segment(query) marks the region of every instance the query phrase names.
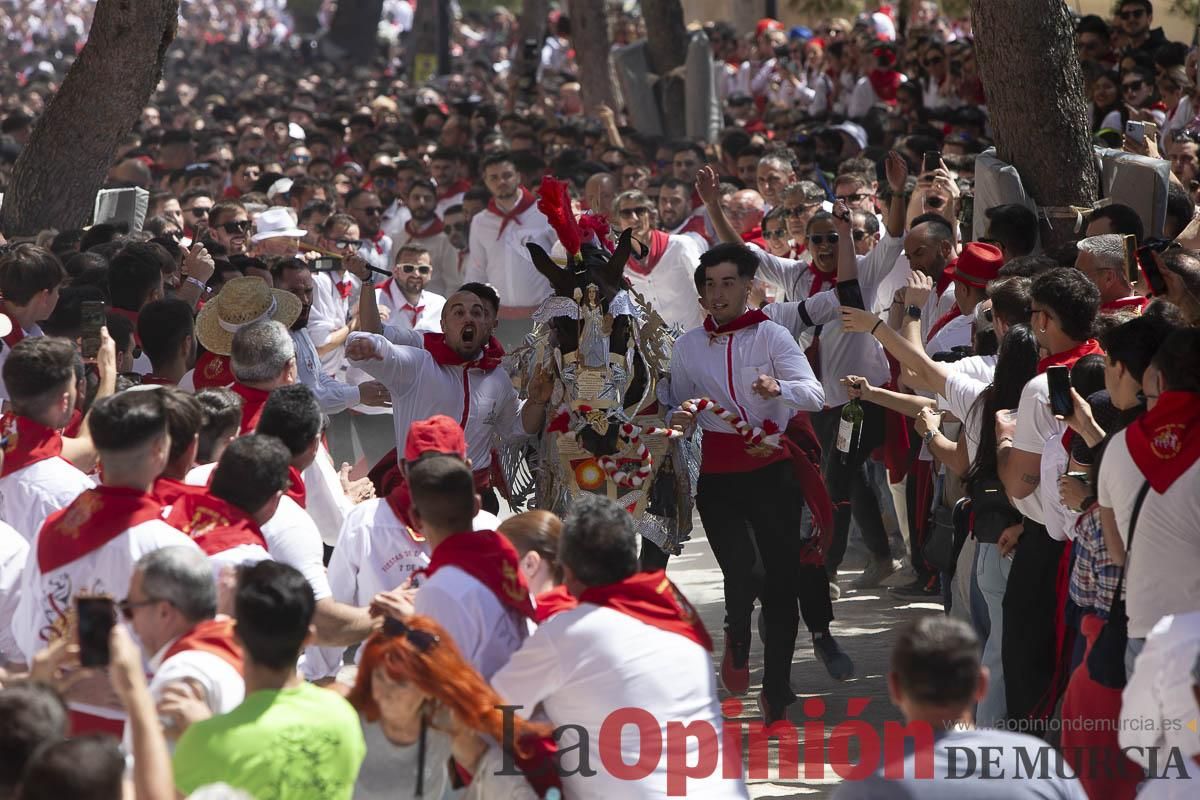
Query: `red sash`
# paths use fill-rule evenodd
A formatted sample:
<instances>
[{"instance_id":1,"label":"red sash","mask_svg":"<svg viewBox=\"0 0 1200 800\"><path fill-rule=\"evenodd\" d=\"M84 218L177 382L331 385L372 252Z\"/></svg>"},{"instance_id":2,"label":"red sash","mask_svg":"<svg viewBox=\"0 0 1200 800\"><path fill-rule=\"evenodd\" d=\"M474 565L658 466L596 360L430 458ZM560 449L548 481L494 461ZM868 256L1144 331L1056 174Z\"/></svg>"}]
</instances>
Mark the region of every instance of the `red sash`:
<instances>
[{"instance_id":1,"label":"red sash","mask_svg":"<svg viewBox=\"0 0 1200 800\"><path fill-rule=\"evenodd\" d=\"M175 479L164 476L160 476L155 482L151 492L164 507L173 505L182 495L199 494L205 494L206 488L187 484Z\"/></svg>"},{"instance_id":2,"label":"red sash","mask_svg":"<svg viewBox=\"0 0 1200 800\"><path fill-rule=\"evenodd\" d=\"M1136 295L1111 301L1101 304L1100 309L1101 313L1110 312L1116 312L1128 308L1134 308L1139 315L1150 303L1150 299L1142 296Z\"/></svg>"},{"instance_id":3,"label":"red sash","mask_svg":"<svg viewBox=\"0 0 1200 800\"><path fill-rule=\"evenodd\" d=\"M406 482L402 480L384 497L386 502L399 521L404 525L413 542L426 542L426 537L417 531L411 519L410 513L411 509L411 495Z\"/></svg>"},{"instance_id":4,"label":"red sash","mask_svg":"<svg viewBox=\"0 0 1200 800\"><path fill-rule=\"evenodd\" d=\"M440 233L444 230L443 222L435 217L434 221L424 229L419 231L414 226L414 220L410 219L404 226L405 233L413 240L430 238Z\"/></svg>"},{"instance_id":5,"label":"red sash","mask_svg":"<svg viewBox=\"0 0 1200 800\"><path fill-rule=\"evenodd\" d=\"M514 546L501 534L494 531L477 531L454 534L433 548L430 565L418 573L432 577L441 567L456 566L486 586L502 605L530 619L534 618L534 608L525 579L519 568L519 556Z\"/></svg>"},{"instance_id":6,"label":"red sash","mask_svg":"<svg viewBox=\"0 0 1200 800\"><path fill-rule=\"evenodd\" d=\"M541 624L553 616L564 611L577 607L579 601L566 590L565 586L560 585L539 595L535 598L536 604L534 615L534 621Z\"/></svg>"},{"instance_id":7,"label":"red sash","mask_svg":"<svg viewBox=\"0 0 1200 800\"><path fill-rule=\"evenodd\" d=\"M749 452L747 443L740 434L705 430L701 442L701 472L705 474L752 472L788 458L788 453L782 448L766 451L759 455Z\"/></svg>"},{"instance_id":8,"label":"red sash","mask_svg":"<svg viewBox=\"0 0 1200 800\"><path fill-rule=\"evenodd\" d=\"M243 435L254 432L270 392L250 387L235 381L231 389L242 398L242 421L239 433Z\"/></svg>"},{"instance_id":9,"label":"red sash","mask_svg":"<svg viewBox=\"0 0 1200 800\"><path fill-rule=\"evenodd\" d=\"M227 387L235 382L229 363L229 357L206 351L197 358L193 374L193 383L197 391L207 388L218 388Z\"/></svg>"},{"instance_id":10,"label":"red sash","mask_svg":"<svg viewBox=\"0 0 1200 800\"><path fill-rule=\"evenodd\" d=\"M867 77L877 97L886 104L893 106L896 102L897 90L901 82L901 76L899 72L889 69L874 69L869 72Z\"/></svg>"},{"instance_id":11,"label":"red sash","mask_svg":"<svg viewBox=\"0 0 1200 800\"><path fill-rule=\"evenodd\" d=\"M707 243L708 239L707 229L703 218L699 216L693 215L674 234L681 235L688 233L695 233L701 236Z\"/></svg>"},{"instance_id":12,"label":"red sash","mask_svg":"<svg viewBox=\"0 0 1200 800\"><path fill-rule=\"evenodd\" d=\"M68 506L49 515L36 540L38 564L40 571L45 574L85 556L134 527L145 522L160 519L162 504L151 495L136 489L103 485L85 491Z\"/></svg>"},{"instance_id":13,"label":"red sash","mask_svg":"<svg viewBox=\"0 0 1200 800\"><path fill-rule=\"evenodd\" d=\"M177 382L169 379L160 377L150 374L146 375L143 375L141 379L141 384L145 385L176 386Z\"/></svg>"},{"instance_id":14,"label":"red sash","mask_svg":"<svg viewBox=\"0 0 1200 800\"><path fill-rule=\"evenodd\" d=\"M62 430L62 435L66 438L77 438L81 432L84 415L77 406L73 411L67 424Z\"/></svg>"},{"instance_id":15,"label":"red sash","mask_svg":"<svg viewBox=\"0 0 1200 800\"><path fill-rule=\"evenodd\" d=\"M4 477L25 467L48 459L60 456L62 451L62 435L56 430L42 425L27 417L17 416L6 426L8 442L4 449L4 460L0 477Z\"/></svg>"},{"instance_id":16,"label":"red sash","mask_svg":"<svg viewBox=\"0 0 1200 800\"><path fill-rule=\"evenodd\" d=\"M450 348L445 342L444 334L435 332L426 332L423 339L423 346L440 366L463 366L468 369L475 368L489 372L499 366L505 353L503 348L495 337L492 337L476 359L472 361L468 361Z\"/></svg>"},{"instance_id":17,"label":"red sash","mask_svg":"<svg viewBox=\"0 0 1200 800\"><path fill-rule=\"evenodd\" d=\"M471 181L464 178L439 189L436 197L440 201L461 193L464 193L471 188Z\"/></svg>"},{"instance_id":18,"label":"red sash","mask_svg":"<svg viewBox=\"0 0 1200 800\"><path fill-rule=\"evenodd\" d=\"M650 240L648 244L648 252L644 264L631 256L627 260L627 265L630 270L641 275L649 275L657 265L669 245L669 234L660 230L652 229L650 233Z\"/></svg>"},{"instance_id":19,"label":"red sash","mask_svg":"<svg viewBox=\"0 0 1200 800\"><path fill-rule=\"evenodd\" d=\"M769 317L759 309L745 311L732 321L721 325L717 324L711 315L706 316L703 325L708 334L712 338L753 326L765 321L769 321Z\"/></svg>"},{"instance_id":20,"label":"red sash","mask_svg":"<svg viewBox=\"0 0 1200 800\"><path fill-rule=\"evenodd\" d=\"M293 466L289 466L289 487L285 493L289 497L297 503L302 508L306 508L306 488L301 474L297 468Z\"/></svg>"},{"instance_id":21,"label":"red sash","mask_svg":"<svg viewBox=\"0 0 1200 800\"><path fill-rule=\"evenodd\" d=\"M535 204L536 198L529 190L520 186L521 198L509 212L505 212L500 209L494 197L490 199L487 208L491 212L500 218L501 222L497 238L499 240L508 224L513 221L519 221L519 216Z\"/></svg>"},{"instance_id":22,"label":"red sash","mask_svg":"<svg viewBox=\"0 0 1200 800\"><path fill-rule=\"evenodd\" d=\"M234 621L228 617L201 621L177 639L168 649L161 660L163 664L172 657L180 653L191 650L206 652L221 658L235 668L239 674L243 674L243 656L241 648L234 639Z\"/></svg>"},{"instance_id":23,"label":"red sash","mask_svg":"<svg viewBox=\"0 0 1200 800\"><path fill-rule=\"evenodd\" d=\"M579 602L588 602L626 614L642 622L668 632L681 635L711 651L713 646L709 635L693 607L666 576L664 570L647 573L637 573L621 581L603 586L588 587L579 597Z\"/></svg>"},{"instance_id":24,"label":"red sash","mask_svg":"<svg viewBox=\"0 0 1200 800\"><path fill-rule=\"evenodd\" d=\"M165 521L193 539L207 555L211 556L241 545L259 545L265 550L267 545L259 527L245 511L207 492L183 494L177 499Z\"/></svg>"},{"instance_id":25,"label":"red sash","mask_svg":"<svg viewBox=\"0 0 1200 800\"><path fill-rule=\"evenodd\" d=\"M1126 439L1131 458L1155 491L1161 494L1166 492L1174 482L1200 458L1200 395L1191 392L1163 391L1153 408L1134 421L1127 429Z\"/></svg>"},{"instance_id":26,"label":"red sash","mask_svg":"<svg viewBox=\"0 0 1200 800\"><path fill-rule=\"evenodd\" d=\"M940 331L953 320L963 315L956 301L952 309L934 322L930 329L926 338L926 342L932 341L936 335Z\"/></svg>"}]
</instances>

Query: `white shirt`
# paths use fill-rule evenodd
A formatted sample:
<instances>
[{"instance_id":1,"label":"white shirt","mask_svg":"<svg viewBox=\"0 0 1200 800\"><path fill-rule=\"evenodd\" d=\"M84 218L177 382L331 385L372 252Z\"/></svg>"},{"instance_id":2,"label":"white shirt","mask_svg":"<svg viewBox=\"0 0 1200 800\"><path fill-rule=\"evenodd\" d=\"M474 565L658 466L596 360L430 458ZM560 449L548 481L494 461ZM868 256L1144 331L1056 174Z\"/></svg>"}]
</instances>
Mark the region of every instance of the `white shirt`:
<instances>
[{"instance_id":1,"label":"white shirt","mask_svg":"<svg viewBox=\"0 0 1200 800\"><path fill-rule=\"evenodd\" d=\"M387 308L389 312L388 324L402 330L441 332L441 313L446 301L445 296L423 289L415 306L409 302L394 279L390 279L376 289L377 304L381 308Z\"/></svg>"},{"instance_id":2,"label":"white shirt","mask_svg":"<svg viewBox=\"0 0 1200 800\"><path fill-rule=\"evenodd\" d=\"M509 659L529 635L529 622L501 603L492 591L480 581L456 566L444 566L421 584L414 597L415 613L431 616L446 629L464 657L485 679L490 679Z\"/></svg>"},{"instance_id":3,"label":"white shirt","mask_svg":"<svg viewBox=\"0 0 1200 800\"><path fill-rule=\"evenodd\" d=\"M969 463L974 464L981 438L983 421L981 417L983 410L983 403L978 400L991 382L990 376L984 381L974 375L972 370L959 370L950 373L946 379L945 396L937 395L937 403L939 408L947 410L963 423L962 430L966 438Z\"/></svg>"},{"instance_id":4,"label":"white shirt","mask_svg":"<svg viewBox=\"0 0 1200 800\"><path fill-rule=\"evenodd\" d=\"M670 409L676 409L686 400L708 397L754 427L762 427L764 420L771 419L780 431L785 431L795 409L813 411L820 410L824 404L824 392L799 346L785 328L773 322L767 321L710 340L703 327L690 330L676 341L672 356L669 384L660 398ZM774 377L780 384L781 396L770 399L763 398L752 390L753 383L763 374ZM703 430L734 433L732 426L709 411L699 414L698 424Z\"/></svg>"},{"instance_id":5,"label":"white shirt","mask_svg":"<svg viewBox=\"0 0 1200 800\"><path fill-rule=\"evenodd\" d=\"M471 220L469 238L469 252L466 262L464 282L479 282L491 284L499 293L503 307L529 308L538 306L552 291L550 284L536 269L526 247L527 243L538 243L548 254L557 238L546 217L534 206L530 207L517 218L509 222L501 235L501 217L485 208Z\"/></svg>"},{"instance_id":6,"label":"white shirt","mask_svg":"<svg viewBox=\"0 0 1200 800\"><path fill-rule=\"evenodd\" d=\"M10 400L3 378L3 367L12 348L6 342L0 349L0 402ZM45 336L43 332L36 323L28 330L22 329L26 338ZM15 318L9 317L15 330L18 324Z\"/></svg>"},{"instance_id":7,"label":"white shirt","mask_svg":"<svg viewBox=\"0 0 1200 800\"><path fill-rule=\"evenodd\" d=\"M926 353L931 356L938 353L951 351L955 347L973 345L974 314L958 315L943 326L933 337L928 339L926 345Z\"/></svg>"},{"instance_id":8,"label":"white shirt","mask_svg":"<svg viewBox=\"0 0 1200 800\"><path fill-rule=\"evenodd\" d=\"M192 468L187 474L184 480L184 484L198 486L208 486L213 472L219 462L214 461L207 464L199 465Z\"/></svg>"},{"instance_id":9,"label":"white shirt","mask_svg":"<svg viewBox=\"0 0 1200 800\"><path fill-rule=\"evenodd\" d=\"M346 325L350 315L350 298L354 296L360 285L355 277L346 271L340 278L335 272L313 272L314 296L308 323L306 327L314 347L321 347L329 340L332 334ZM335 377L345 364L344 347L339 347L320 357L322 367L327 374ZM351 283L350 297L343 298L337 287L337 283Z\"/></svg>"},{"instance_id":10,"label":"white shirt","mask_svg":"<svg viewBox=\"0 0 1200 800\"><path fill-rule=\"evenodd\" d=\"M642 295L651 308L659 314L669 327L678 326L685 331L703 324L704 313L699 304L694 278L694 272L707 245L699 245L693 236L669 235L667 245L659 261L648 275L635 271L627 265L624 273L634 290Z\"/></svg>"},{"instance_id":11,"label":"white shirt","mask_svg":"<svg viewBox=\"0 0 1200 800\"><path fill-rule=\"evenodd\" d=\"M260 528L267 543L267 549L273 559L297 569L311 585L316 602L332 595L324 563L324 552L321 535L311 517L291 498L285 495L280 500L275 514Z\"/></svg>"},{"instance_id":12,"label":"white shirt","mask_svg":"<svg viewBox=\"0 0 1200 800\"><path fill-rule=\"evenodd\" d=\"M891 237L883 227L879 243L865 256L856 256L857 274L865 305L877 312L883 309L878 305L882 294L879 290L885 278L894 275L897 270L909 269L907 260L902 255L903 237ZM814 277L810 268L810 258L798 259L781 258L754 244L749 245L759 258L759 270L757 276L782 290L788 300L799 301L809 298ZM889 294L883 307L892 301ZM826 343L822 331L822 347Z\"/></svg>"},{"instance_id":13,"label":"white shirt","mask_svg":"<svg viewBox=\"0 0 1200 800\"><path fill-rule=\"evenodd\" d=\"M487 372L474 368L439 365L427 351L418 347L393 345L379 334L354 333L350 339L368 338L381 358L352 362L386 385L391 394L397 446L402 453L409 426L415 421L425 419L435 414L444 414L459 421L464 429L469 457L476 471L490 466L492 445L497 438L524 434L519 417L517 397L510 378L502 366Z\"/></svg>"},{"instance_id":14,"label":"white shirt","mask_svg":"<svg viewBox=\"0 0 1200 800\"><path fill-rule=\"evenodd\" d=\"M361 395L358 387L335 379L322 368L322 363L308 329L290 331L295 347L297 371L297 382L309 387L313 392L323 412L327 414L334 414L359 404Z\"/></svg>"},{"instance_id":15,"label":"white shirt","mask_svg":"<svg viewBox=\"0 0 1200 800\"><path fill-rule=\"evenodd\" d=\"M385 211L382 216L381 230L394 241L397 235L402 231L404 226L411 218L411 210L397 198Z\"/></svg>"},{"instance_id":16,"label":"white shirt","mask_svg":"<svg viewBox=\"0 0 1200 800\"><path fill-rule=\"evenodd\" d=\"M1031 454L1044 455L1047 443L1053 438L1062 436L1066 428L1065 423L1056 419L1050 409L1047 379L1044 373L1034 377L1023 388L1017 411L1017 421L1014 436L1013 447ZM1025 516L1040 524L1046 525L1046 515L1044 509L1043 482L1039 474L1040 485L1030 495L1021 499L1011 498L1015 508ZM1062 502L1057 494L1057 478L1051 483L1055 493L1054 502Z\"/></svg>"},{"instance_id":17,"label":"white shirt","mask_svg":"<svg viewBox=\"0 0 1200 800\"><path fill-rule=\"evenodd\" d=\"M377 240L373 241L365 238L358 251L358 255L370 265L383 270L390 270L394 255L393 239L385 233Z\"/></svg>"},{"instance_id":18,"label":"white shirt","mask_svg":"<svg viewBox=\"0 0 1200 800\"><path fill-rule=\"evenodd\" d=\"M1200 649L1200 610L1165 616L1151 629L1122 695L1121 724L1118 729L1120 745L1131 759L1145 767L1151 764L1152 750L1158 749L1156 764L1165 765L1169 748L1178 747L1183 758L1188 759L1200 752L1200 740L1195 733L1178 723L1197 719L1200 714L1193 691L1195 680L1192 675Z\"/></svg>"},{"instance_id":19,"label":"white shirt","mask_svg":"<svg viewBox=\"0 0 1200 800\"><path fill-rule=\"evenodd\" d=\"M6 523L0 522L0 666L6 662L23 662L24 658L12 633L12 623L20 596L20 577L25 567L29 551L29 544L23 536Z\"/></svg>"},{"instance_id":20,"label":"white shirt","mask_svg":"<svg viewBox=\"0 0 1200 800\"><path fill-rule=\"evenodd\" d=\"M1127 562L1126 589L1129 637L1143 638L1161 617L1200 609L1200 538L1197 534L1197 522L1200 518L1200 463L1199 459L1173 482L1164 495L1149 489L1139 513ZM1126 430L1112 436L1101 462L1097 493L1100 505L1113 510L1123 542L1127 539L1134 504L1145 479L1130 455L1126 439Z\"/></svg>"},{"instance_id":21,"label":"white shirt","mask_svg":"<svg viewBox=\"0 0 1200 800\"><path fill-rule=\"evenodd\" d=\"M704 648L679 634L667 632L612 609L585 603L547 619L492 679L492 685L507 702L519 706L517 713L527 715L540 703L553 724L579 726L587 731L590 766L597 774L585 777L576 772L563 778L565 795L576 800L610 800L614 798L667 798L667 758L659 758L651 775L636 781L617 779L606 770L599 754L600 730L612 714L623 707L644 710L660 724L658 735L665 742L667 724L697 725L713 731L721 743L722 717L718 704L711 656ZM687 780L688 798L747 798L743 779L723 780L719 763L709 777ZM641 738L635 725L621 728L621 759L627 764L637 763ZM560 751L579 745L579 734L567 728L560 739ZM686 764L698 763L698 740L691 736L687 741ZM564 765L577 765L579 756L569 756Z\"/></svg>"},{"instance_id":22,"label":"white shirt","mask_svg":"<svg viewBox=\"0 0 1200 800\"><path fill-rule=\"evenodd\" d=\"M323 442L318 445L315 459L301 474L306 490L306 506L304 510L321 532L322 540L331 546L336 545L337 533L341 528L345 515L354 504L345 494L339 474L335 466L331 455Z\"/></svg>"},{"instance_id":23,"label":"white shirt","mask_svg":"<svg viewBox=\"0 0 1200 800\"><path fill-rule=\"evenodd\" d=\"M0 479L0 517L31 542L48 516L52 513L68 506L79 494L95 485L91 478L61 457L58 456L33 463L15 471Z\"/></svg>"}]
</instances>

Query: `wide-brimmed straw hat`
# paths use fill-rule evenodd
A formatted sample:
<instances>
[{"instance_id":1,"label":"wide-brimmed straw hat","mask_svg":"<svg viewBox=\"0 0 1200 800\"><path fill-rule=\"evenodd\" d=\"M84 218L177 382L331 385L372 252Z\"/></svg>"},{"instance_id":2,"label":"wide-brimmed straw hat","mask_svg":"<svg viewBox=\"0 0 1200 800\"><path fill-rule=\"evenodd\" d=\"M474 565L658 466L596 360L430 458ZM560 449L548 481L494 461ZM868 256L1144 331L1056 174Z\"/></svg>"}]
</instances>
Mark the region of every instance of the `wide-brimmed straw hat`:
<instances>
[{"instance_id":1,"label":"wide-brimmed straw hat","mask_svg":"<svg viewBox=\"0 0 1200 800\"><path fill-rule=\"evenodd\" d=\"M206 302L196 319L196 335L202 345L211 352L227 356L231 354L232 338L237 331L254 323L270 319L278 321L290 328L302 311L301 301L290 292L270 288L259 277L247 276L236 278L226 282L218 295Z\"/></svg>"}]
</instances>

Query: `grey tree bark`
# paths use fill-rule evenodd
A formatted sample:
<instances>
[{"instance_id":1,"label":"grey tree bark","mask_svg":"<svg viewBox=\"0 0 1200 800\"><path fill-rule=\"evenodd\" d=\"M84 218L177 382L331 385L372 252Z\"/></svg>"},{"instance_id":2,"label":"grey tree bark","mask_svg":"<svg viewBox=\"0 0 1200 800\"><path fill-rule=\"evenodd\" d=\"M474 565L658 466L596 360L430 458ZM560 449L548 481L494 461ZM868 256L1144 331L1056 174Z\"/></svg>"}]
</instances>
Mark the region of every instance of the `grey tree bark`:
<instances>
[{"instance_id":1,"label":"grey tree bark","mask_svg":"<svg viewBox=\"0 0 1200 800\"><path fill-rule=\"evenodd\" d=\"M1081 71L1074 49L1074 30L1066 3L1061 0L971 0L978 65L986 96L998 157L1017 168L1027 193L1042 207L1090 206L1097 199L1098 185ZM1042 246L1048 249L1077 237L1064 217L1051 227L1043 219Z\"/></svg>"},{"instance_id":2,"label":"grey tree bark","mask_svg":"<svg viewBox=\"0 0 1200 800\"><path fill-rule=\"evenodd\" d=\"M522 85L522 81L536 70L546 33L546 24L549 7L549 0L524 0L518 23L518 35L515 52L510 54L513 62L508 100L509 111L515 107L519 95L526 101L531 102L535 100L537 89L536 81L526 81L526 85ZM526 52L526 42L537 43L530 54Z\"/></svg>"},{"instance_id":3,"label":"grey tree bark","mask_svg":"<svg viewBox=\"0 0 1200 800\"><path fill-rule=\"evenodd\" d=\"M334 45L335 51L329 54L340 60L355 64L367 64L373 58L378 46L378 27L382 16L383 0L338 0L327 38L329 44Z\"/></svg>"},{"instance_id":4,"label":"grey tree bark","mask_svg":"<svg viewBox=\"0 0 1200 800\"><path fill-rule=\"evenodd\" d=\"M651 72L659 77L658 92L664 130L668 138L681 139L686 133L686 84L680 68L684 66L687 57L688 37L680 0L643 0L642 9L647 35L647 58Z\"/></svg>"},{"instance_id":5,"label":"grey tree bark","mask_svg":"<svg viewBox=\"0 0 1200 800\"><path fill-rule=\"evenodd\" d=\"M132 129L161 76L165 53L177 30L179 0L98 0L87 42L40 119L15 164L12 178L0 214L0 229L8 236L32 235L45 228L76 228L87 224L98 192L121 141Z\"/></svg>"},{"instance_id":6,"label":"grey tree bark","mask_svg":"<svg viewBox=\"0 0 1200 800\"><path fill-rule=\"evenodd\" d=\"M605 4L596 0L571 0L569 5L573 46L575 50L583 103L588 114L593 115L596 106L603 104L615 109L616 105L609 62L610 44Z\"/></svg>"}]
</instances>

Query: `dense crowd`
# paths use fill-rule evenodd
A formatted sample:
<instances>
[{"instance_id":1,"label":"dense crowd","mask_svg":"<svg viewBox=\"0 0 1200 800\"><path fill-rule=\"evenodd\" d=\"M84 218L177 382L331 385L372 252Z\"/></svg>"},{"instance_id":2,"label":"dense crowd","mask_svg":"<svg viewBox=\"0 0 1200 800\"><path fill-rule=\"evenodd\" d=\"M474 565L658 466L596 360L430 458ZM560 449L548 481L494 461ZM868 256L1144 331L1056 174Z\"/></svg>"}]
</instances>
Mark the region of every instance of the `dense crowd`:
<instances>
[{"instance_id":1,"label":"dense crowd","mask_svg":"<svg viewBox=\"0 0 1200 800\"><path fill-rule=\"evenodd\" d=\"M455 15L451 72L416 86L408 80L409 2L384 3L380 57L353 73L322 59L312 37L332 19L329 3L185 1L162 81L111 164L105 188L145 190L148 212L6 240L0 258L0 720L0 797L166 797L349 798L357 791L477 798L748 797L744 777L710 748L741 748L723 701L757 692L756 725L799 718L790 672L802 621L831 682L855 677L854 653L832 634L837 599L871 593L945 608L896 632L888 690L910 727L931 733L901 764L839 787L837 797L1184 797L1198 769L1200 698L1200 91L1196 47L1165 39L1149 0L1119 0L1111 16L1079 18L1075 38L1096 146L1165 176L1159 200L1110 196L1080 217L1069 242L1042 245L1039 212L1023 195L977 205L975 183L1000 169L968 21L947 19L932 0L804 27L763 19L745 35L723 22L704 25L723 124L715 141L669 140L626 124L625 108L584 107L569 17L553 9L530 90L516 73L517 21L507 9ZM92 3L3 3L0 90L0 192L88 31ZM652 478L634 412L696 462L675 464L723 575L724 632L713 638L666 573L677 550L646 539L639 509L664 505L609 499ZM531 456L570 428L594 456L596 494L573 463L568 507L525 509L506 452ZM950 780L964 751L999 761L1016 780ZM648 317L674 341L656 375L641 360ZM636 12L610 16L614 52L646 35ZM1049 774L1021 776L1021 763L1046 743L1064 762ZM628 415L614 399L630 386L651 387ZM586 384L608 400L597 410L574 394ZM750 663L753 636L763 639L763 664Z\"/></svg>"}]
</instances>

